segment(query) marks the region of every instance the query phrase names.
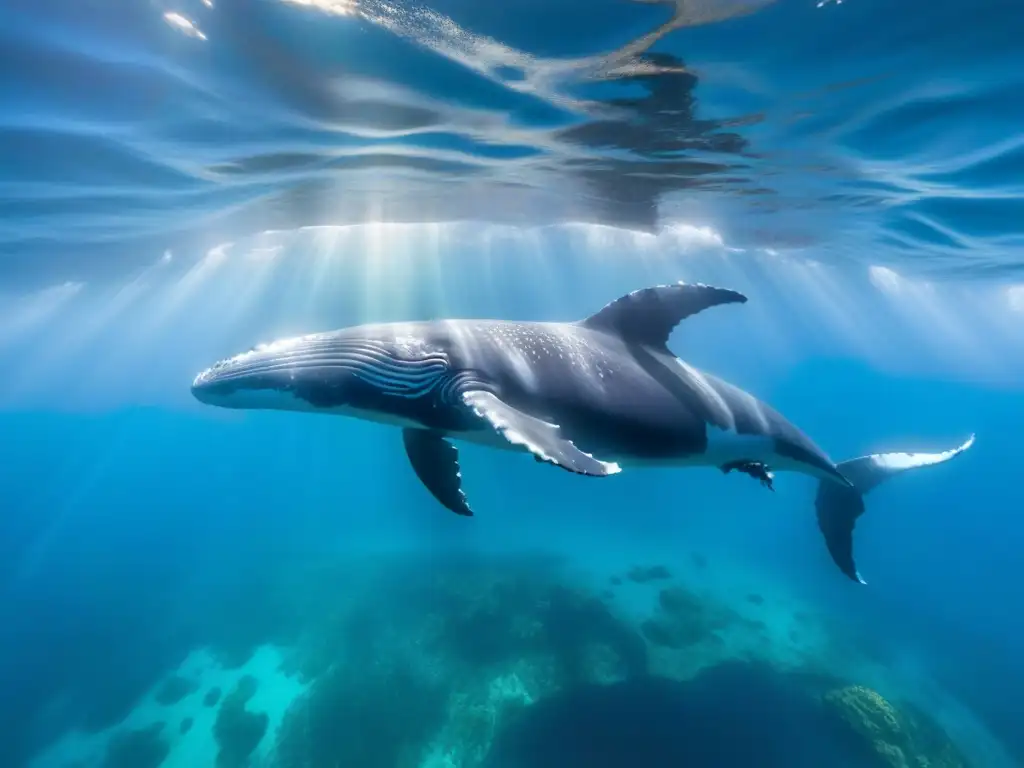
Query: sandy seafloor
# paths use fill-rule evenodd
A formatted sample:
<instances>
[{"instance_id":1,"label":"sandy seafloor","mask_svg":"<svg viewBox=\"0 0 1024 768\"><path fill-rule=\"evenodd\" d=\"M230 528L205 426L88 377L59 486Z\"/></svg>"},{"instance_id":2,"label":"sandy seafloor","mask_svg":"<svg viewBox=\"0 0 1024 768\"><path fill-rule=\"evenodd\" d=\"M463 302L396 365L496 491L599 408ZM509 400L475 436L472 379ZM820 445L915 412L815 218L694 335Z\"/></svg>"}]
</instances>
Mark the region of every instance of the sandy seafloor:
<instances>
[{"instance_id":1,"label":"sandy seafloor","mask_svg":"<svg viewBox=\"0 0 1024 768\"><path fill-rule=\"evenodd\" d=\"M161 705L156 698L162 682L147 693L120 724L97 733L68 732L35 758L31 768L149 768L207 768L343 765L448 768L488 765L487 754L508 717L502 706L513 700L518 715L549 694L573 688L564 678L538 683L528 652L518 650L514 642L537 633L515 629L507 660L483 659L469 678L445 662L428 661L427 677L448 678L445 694L433 702L448 713L435 713L432 736L423 731L413 750L397 751L375 763L363 744L360 752L347 755L343 732L331 758L310 743L308 757L296 757L294 729L285 755L278 754L289 711L320 682L348 664L347 632L363 624L363 655L352 667L372 677L375 666L389 667L389 657L431 656L430 645L415 627L448 622L487 602L488 584L527 579L568 589L570 606L586 605L582 617L595 605L603 623L609 615L646 648L646 673L686 681L724 662L761 663L785 673L835 676L826 686L861 685L878 692L888 701L912 703L936 722L955 746L964 762L932 762L931 766L962 765L1008 768L1014 764L983 724L934 682L910 670L895 670L872 655L847 628L825 619L768 577L694 553L675 550L653 555L648 546L642 554L622 551L569 560L537 553L459 556L435 555L378 554L357 562L344 559L311 567L307 591L301 594L307 625L297 644L264 644L226 664L214 649L196 648L166 676L189 680L190 691L173 704ZM247 676L258 683L243 707L266 721L257 745L242 758L222 755L214 727L222 704ZM677 587L701 600L714 618L675 648L653 641L644 623L659 614L663 592ZM385 614L394 584L412 588L422 614L408 625L377 615L363 623L359 612ZM396 738L415 705L395 688L395 700L382 705L391 733L377 734L370 719L357 726L359 738ZM158 731L164 756L117 754L111 745L128 732ZM604 657L590 661L585 684L611 685L630 675ZM349 718L363 706L358 681L344 713L321 713L327 734L335 733L331 720ZM441 589L460 596L449 604L418 590L440 574ZM483 711L488 724L482 732L478 723L464 731L453 721ZM550 609L547 586L525 596L543 610ZM838 757L833 765L900 765L892 761L843 762ZM523 607L492 603L483 612L513 612ZM222 693L216 705L207 707L202 699L214 687ZM517 625L518 619L501 624L491 643ZM477 701L467 706L462 687L476 689ZM187 717L194 722L185 734L179 726ZM303 738L318 739L315 723ZM575 766L581 758L569 757L562 764ZM476 742L469 746L456 743L464 736ZM477 640L463 635L468 650ZM330 613L347 620L324 619Z\"/></svg>"}]
</instances>

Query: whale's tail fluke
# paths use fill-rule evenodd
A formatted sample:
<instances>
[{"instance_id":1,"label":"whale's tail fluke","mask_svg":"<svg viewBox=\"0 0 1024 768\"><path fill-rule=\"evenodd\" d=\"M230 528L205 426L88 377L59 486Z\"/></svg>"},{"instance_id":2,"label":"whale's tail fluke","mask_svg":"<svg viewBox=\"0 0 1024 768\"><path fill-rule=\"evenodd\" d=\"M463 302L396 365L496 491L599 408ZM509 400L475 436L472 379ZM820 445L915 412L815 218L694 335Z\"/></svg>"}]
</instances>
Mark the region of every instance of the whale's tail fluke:
<instances>
[{"instance_id":1,"label":"whale's tail fluke","mask_svg":"<svg viewBox=\"0 0 1024 768\"><path fill-rule=\"evenodd\" d=\"M907 470L944 463L956 457L971 447L975 438L972 434L962 445L942 453L889 453L864 456L839 463L837 468L853 487L826 480L820 481L815 503L819 528L824 536L827 548L837 566L850 578L860 583L865 583L857 569L853 554L852 536L856 521L865 510L864 496L877 486L895 475Z\"/></svg>"}]
</instances>

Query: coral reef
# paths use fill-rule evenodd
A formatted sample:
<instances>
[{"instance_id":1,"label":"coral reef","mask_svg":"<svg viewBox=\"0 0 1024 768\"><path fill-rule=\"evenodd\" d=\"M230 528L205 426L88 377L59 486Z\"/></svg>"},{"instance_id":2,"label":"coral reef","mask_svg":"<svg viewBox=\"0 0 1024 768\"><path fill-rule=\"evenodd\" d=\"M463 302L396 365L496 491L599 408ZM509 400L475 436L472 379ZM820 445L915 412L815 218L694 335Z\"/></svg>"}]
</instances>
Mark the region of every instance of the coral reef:
<instances>
[{"instance_id":1,"label":"coral reef","mask_svg":"<svg viewBox=\"0 0 1024 768\"><path fill-rule=\"evenodd\" d=\"M213 730L218 745L217 768L244 768L248 765L250 756L259 744L268 728L269 718L266 713L256 713L249 710L247 704L257 690L258 682L254 677L247 675L241 678L232 692L225 697L218 710Z\"/></svg>"},{"instance_id":2,"label":"coral reef","mask_svg":"<svg viewBox=\"0 0 1024 768\"><path fill-rule=\"evenodd\" d=\"M339 764L371 768L413 768L421 763L426 744L443 722L447 692L443 683L429 681L411 665L388 654L377 663L355 663L336 668L317 681L306 694L289 709L279 730L272 764L281 768L333 768Z\"/></svg>"},{"instance_id":3,"label":"coral reef","mask_svg":"<svg viewBox=\"0 0 1024 768\"><path fill-rule=\"evenodd\" d=\"M259 756L278 768L336 768L339 764L371 768L492 768L502 735L521 733L547 739L546 702L568 702L549 712L572 726L576 709L593 704L608 707L609 717L651 717L658 697L684 702L707 727L677 742L682 727L677 717L666 720L664 733L651 734L682 754L716 734L708 730L717 719L698 717L704 710L767 712L758 719L748 716L735 721L749 729L751 741L779 750L773 758L757 752L758 765L838 765L827 756L857 755L858 767L877 760L880 768L964 768L966 764L940 731L906 707L887 720L879 703L854 697L844 704L842 682L827 674L830 665L810 666L800 653L776 657L765 644L785 640L785 625L774 636L761 621L760 601L741 592L734 608L677 583L654 580L655 611L638 627L616 615L610 602L599 597L607 582L592 589L587 578L576 580L560 565L545 561L449 556L382 560L372 579L343 570L302 594L306 623L282 665L310 685L284 716L270 753L262 746ZM265 721L229 763L222 755L217 768L240 766L263 734ZM559 737L539 757L559 766ZM732 730L717 747L726 750L742 746ZM582 751L596 738L589 723L580 734ZM873 722L877 735L867 737L851 723ZM802 748L818 762L785 762ZM623 761L636 755L611 739L608 754L621 747ZM604 755L586 753L591 768L601 767ZM762 691L761 704L751 707L751 685ZM224 701L241 699L240 713L247 698L234 692ZM801 631L811 635L815 626L800 622ZM906 762L895 763L896 747Z\"/></svg>"},{"instance_id":4,"label":"coral reef","mask_svg":"<svg viewBox=\"0 0 1024 768\"><path fill-rule=\"evenodd\" d=\"M852 750L839 725L820 707L817 696L807 690L802 681L767 664L731 661L705 669L688 681L646 676L608 686L578 686L536 703L498 734L486 768L564 768L569 765L590 768L636 768L736 766L755 768L845 768L864 765L864 745L853 739Z\"/></svg>"},{"instance_id":5,"label":"coral reef","mask_svg":"<svg viewBox=\"0 0 1024 768\"><path fill-rule=\"evenodd\" d=\"M636 633L612 614L606 603L585 591L527 573L508 572L485 579L466 580L459 573L438 582L441 590L450 600L443 615L436 615L431 623L436 630L426 636L427 645L446 656L457 683L449 700L447 721L432 749L442 765L479 766L499 730L510 725L529 704L580 684L610 684L647 673L646 648Z\"/></svg>"},{"instance_id":6,"label":"coral reef","mask_svg":"<svg viewBox=\"0 0 1024 768\"><path fill-rule=\"evenodd\" d=\"M182 699L198 690L199 686L198 681L175 674L165 680L161 685L155 694L155 698L158 703L164 706L169 706L177 703Z\"/></svg>"},{"instance_id":7,"label":"coral reef","mask_svg":"<svg viewBox=\"0 0 1024 768\"><path fill-rule=\"evenodd\" d=\"M181 722L179 726L179 732L183 735L190 731L194 723L194 719L191 717L185 717Z\"/></svg>"},{"instance_id":8,"label":"coral reef","mask_svg":"<svg viewBox=\"0 0 1024 768\"><path fill-rule=\"evenodd\" d=\"M113 737L107 748L102 765L103 768L158 768L164 761L169 753L169 745L162 735L164 723L158 722L147 728L120 732Z\"/></svg>"},{"instance_id":9,"label":"coral reef","mask_svg":"<svg viewBox=\"0 0 1024 768\"><path fill-rule=\"evenodd\" d=\"M553 564L470 558L431 564L430 568L394 573L384 602L376 590L366 601L352 605L348 617L330 616L331 631L322 633L287 662L289 668L316 682L287 714L278 734L274 765L333 768L339 761L365 768L404 768L422 764L461 768L481 765L497 732L508 725L532 702L578 684L608 684L647 673L646 646L637 633L613 615L606 603L589 591L569 585Z\"/></svg>"},{"instance_id":10,"label":"coral reef","mask_svg":"<svg viewBox=\"0 0 1024 768\"><path fill-rule=\"evenodd\" d=\"M897 708L877 692L865 686L851 685L830 690L822 696L824 703L848 728L870 744L877 758L878 765L887 768L967 768L969 763L938 725L926 714L912 705L904 704Z\"/></svg>"}]
</instances>

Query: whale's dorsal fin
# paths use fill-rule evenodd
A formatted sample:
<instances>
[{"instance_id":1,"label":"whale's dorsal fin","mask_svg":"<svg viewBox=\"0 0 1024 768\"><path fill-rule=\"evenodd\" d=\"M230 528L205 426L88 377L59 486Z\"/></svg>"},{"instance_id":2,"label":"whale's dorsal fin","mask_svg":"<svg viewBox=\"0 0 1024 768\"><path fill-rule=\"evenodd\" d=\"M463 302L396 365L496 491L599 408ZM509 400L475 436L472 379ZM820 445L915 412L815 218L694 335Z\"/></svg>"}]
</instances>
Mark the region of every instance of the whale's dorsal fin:
<instances>
[{"instance_id":1,"label":"whale's dorsal fin","mask_svg":"<svg viewBox=\"0 0 1024 768\"><path fill-rule=\"evenodd\" d=\"M712 306L731 303L744 303L748 299L742 294L733 290L698 284L680 283L650 287L632 292L610 303L593 315L579 323L588 328L619 336L627 342L652 346L664 346L675 326L684 319Z\"/></svg>"}]
</instances>

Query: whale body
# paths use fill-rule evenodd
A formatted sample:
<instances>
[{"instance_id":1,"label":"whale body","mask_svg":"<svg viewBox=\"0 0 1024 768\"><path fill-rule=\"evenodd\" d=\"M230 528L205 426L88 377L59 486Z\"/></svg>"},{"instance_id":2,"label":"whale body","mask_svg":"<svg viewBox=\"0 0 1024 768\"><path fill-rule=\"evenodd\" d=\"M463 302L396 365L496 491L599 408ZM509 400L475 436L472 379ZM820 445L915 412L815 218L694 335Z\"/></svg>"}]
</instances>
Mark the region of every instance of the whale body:
<instances>
[{"instance_id":1,"label":"whale body","mask_svg":"<svg viewBox=\"0 0 1024 768\"><path fill-rule=\"evenodd\" d=\"M857 519L864 511L863 495L896 473L948 461L969 448L974 438L947 452L875 454L836 464L803 432L774 409L743 390L679 359L666 345L677 323L714 305L747 302L745 295L722 287L680 283L637 290L614 301L590 317L574 322L521 322L494 320L445 320L361 325L264 344L216 364L195 377L191 392L203 403L230 408L290 410L350 416L401 427L405 449L414 472L438 502L459 515L474 514L462 489L457 440L532 454L535 459L586 476L606 477L627 469L646 466L704 466L751 475L772 490L776 470L809 474L819 482L816 504L818 524L834 562L849 578L863 583L853 558L852 534Z\"/></svg>"}]
</instances>

